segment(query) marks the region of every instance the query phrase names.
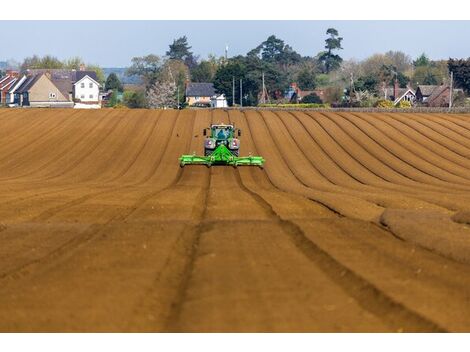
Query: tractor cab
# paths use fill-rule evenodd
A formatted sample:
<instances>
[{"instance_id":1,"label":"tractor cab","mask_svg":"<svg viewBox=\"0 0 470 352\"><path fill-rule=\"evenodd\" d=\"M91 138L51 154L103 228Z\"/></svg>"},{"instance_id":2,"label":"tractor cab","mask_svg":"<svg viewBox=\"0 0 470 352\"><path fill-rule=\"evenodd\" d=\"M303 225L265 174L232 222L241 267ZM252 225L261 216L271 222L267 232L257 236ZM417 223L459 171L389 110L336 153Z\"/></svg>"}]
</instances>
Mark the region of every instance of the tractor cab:
<instances>
[{"instance_id":1,"label":"tractor cab","mask_svg":"<svg viewBox=\"0 0 470 352\"><path fill-rule=\"evenodd\" d=\"M238 152L240 144L237 137L241 135L241 131L232 124L212 124L210 127L203 130L203 134L206 136L205 145L205 156L211 155L215 149L221 145L223 145L229 149L232 154L238 157Z\"/></svg>"}]
</instances>

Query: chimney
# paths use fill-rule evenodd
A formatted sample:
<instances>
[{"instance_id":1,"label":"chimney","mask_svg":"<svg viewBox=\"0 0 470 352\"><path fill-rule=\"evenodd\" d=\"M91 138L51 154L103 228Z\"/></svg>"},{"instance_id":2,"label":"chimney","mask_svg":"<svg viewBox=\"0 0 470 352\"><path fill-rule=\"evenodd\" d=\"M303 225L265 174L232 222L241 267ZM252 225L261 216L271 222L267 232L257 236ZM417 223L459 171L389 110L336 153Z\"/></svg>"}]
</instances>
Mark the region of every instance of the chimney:
<instances>
[{"instance_id":1,"label":"chimney","mask_svg":"<svg viewBox=\"0 0 470 352\"><path fill-rule=\"evenodd\" d=\"M79 67L80 72L81 71L85 71L86 68L84 64L82 62Z\"/></svg>"},{"instance_id":2,"label":"chimney","mask_svg":"<svg viewBox=\"0 0 470 352\"><path fill-rule=\"evenodd\" d=\"M399 80L395 79L394 84L394 99L397 99L398 97L398 92L399 86L398 81Z\"/></svg>"}]
</instances>

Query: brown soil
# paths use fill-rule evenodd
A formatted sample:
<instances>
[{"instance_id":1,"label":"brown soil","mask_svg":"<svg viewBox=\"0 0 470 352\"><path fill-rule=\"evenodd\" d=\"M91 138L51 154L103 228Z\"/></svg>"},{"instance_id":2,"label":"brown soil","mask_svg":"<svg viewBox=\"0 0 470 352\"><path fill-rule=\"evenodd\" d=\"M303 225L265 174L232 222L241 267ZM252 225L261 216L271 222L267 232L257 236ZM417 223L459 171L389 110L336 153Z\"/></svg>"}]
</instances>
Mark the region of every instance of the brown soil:
<instances>
[{"instance_id":1,"label":"brown soil","mask_svg":"<svg viewBox=\"0 0 470 352\"><path fill-rule=\"evenodd\" d=\"M470 331L470 115L332 113L269 111L134 111L4 110L0 112L0 332L11 331L295 331L328 332L425 331ZM188 166L180 170L177 158L182 154L202 151L202 129L212 122L234 122L243 130L241 154L261 154L266 160L265 169L247 168Z\"/></svg>"}]
</instances>

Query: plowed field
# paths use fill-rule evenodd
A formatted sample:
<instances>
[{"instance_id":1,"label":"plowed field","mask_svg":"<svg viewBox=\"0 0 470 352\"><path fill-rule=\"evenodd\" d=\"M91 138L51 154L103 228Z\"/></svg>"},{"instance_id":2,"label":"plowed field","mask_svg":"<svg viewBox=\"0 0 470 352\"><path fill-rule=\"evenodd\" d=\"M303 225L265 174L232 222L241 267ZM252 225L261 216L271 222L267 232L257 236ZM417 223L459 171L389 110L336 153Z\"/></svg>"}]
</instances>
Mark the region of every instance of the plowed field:
<instances>
[{"instance_id":1,"label":"plowed field","mask_svg":"<svg viewBox=\"0 0 470 352\"><path fill-rule=\"evenodd\" d=\"M181 111L119 110L85 111L59 110L1 110L0 122L0 331L309 331L313 332L438 331L470 331L470 115L345 113L185 110ZM233 122L242 129L241 155L258 154L266 159L265 169L190 166L179 168L178 155L202 151L202 129L212 122Z\"/></svg>"}]
</instances>

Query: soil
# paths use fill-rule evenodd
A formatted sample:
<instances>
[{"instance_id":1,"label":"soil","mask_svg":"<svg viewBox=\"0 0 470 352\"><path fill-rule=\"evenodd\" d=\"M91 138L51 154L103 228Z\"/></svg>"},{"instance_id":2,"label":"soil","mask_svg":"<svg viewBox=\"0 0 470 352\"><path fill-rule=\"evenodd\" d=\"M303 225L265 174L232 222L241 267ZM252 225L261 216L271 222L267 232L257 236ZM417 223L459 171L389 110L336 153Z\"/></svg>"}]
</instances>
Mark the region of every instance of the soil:
<instances>
[{"instance_id":1,"label":"soil","mask_svg":"<svg viewBox=\"0 0 470 352\"><path fill-rule=\"evenodd\" d=\"M120 110L82 111L47 109L0 110L0 332L407 332L470 331L470 115L456 115L389 113L332 113L238 110ZM213 122L234 122L242 131L240 155L262 155L266 160L265 167L179 167L178 156L194 152L203 153L203 129Z\"/></svg>"}]
</instances>

